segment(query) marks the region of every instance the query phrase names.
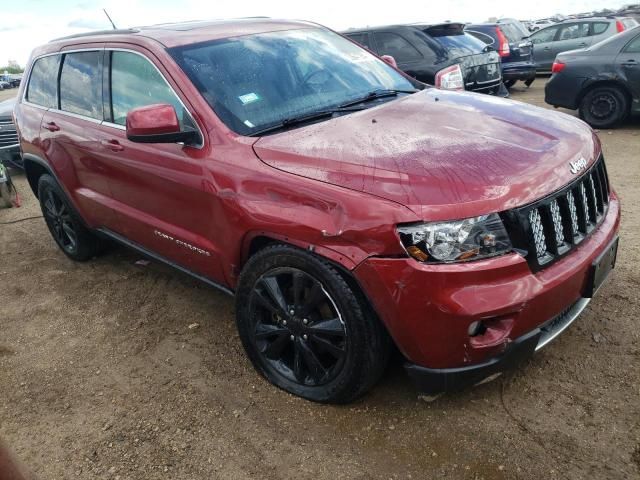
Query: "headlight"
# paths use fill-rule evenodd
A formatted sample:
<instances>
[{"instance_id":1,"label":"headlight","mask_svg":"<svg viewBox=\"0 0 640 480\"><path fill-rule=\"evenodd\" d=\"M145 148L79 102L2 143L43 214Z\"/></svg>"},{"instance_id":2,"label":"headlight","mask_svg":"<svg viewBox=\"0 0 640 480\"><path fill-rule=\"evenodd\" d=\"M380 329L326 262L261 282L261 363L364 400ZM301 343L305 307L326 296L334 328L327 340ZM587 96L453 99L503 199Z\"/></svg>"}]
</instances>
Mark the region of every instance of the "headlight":
<instances>
[{"instance_id":1,"label":"headlight","mask_svg":"<svg viewBox=\"0 0 640 480\"><path fill-rule=\"evenodd\" d=\"M479 259L502 254L509 252L512 248L511 242L500 218L496 213L457 221L415 224L408 226L401 226L397 228L402 243L408 254L419 261L439 263L444 262L455 262Z\"/></svg>"}]
</instances>

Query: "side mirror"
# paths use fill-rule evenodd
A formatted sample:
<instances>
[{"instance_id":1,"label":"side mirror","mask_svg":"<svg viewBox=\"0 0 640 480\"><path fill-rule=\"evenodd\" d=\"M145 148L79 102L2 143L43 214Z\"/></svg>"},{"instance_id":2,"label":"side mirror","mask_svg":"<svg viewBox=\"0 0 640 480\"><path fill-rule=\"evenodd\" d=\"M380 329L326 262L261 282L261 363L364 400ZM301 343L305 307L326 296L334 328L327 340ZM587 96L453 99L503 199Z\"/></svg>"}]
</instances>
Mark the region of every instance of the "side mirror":
<instances>
[{"instance_id":1,"label":"side mirror","mask_svg":"<svg viewBox=\"0 0 640 480\"><path fill-rule=\"evenodd\" d=\"M133 142L142 143L167 143L190 142L197 141L197 132L193 131L181 131L179 122L174 107L168 104L155 104L147 106L136 108L129 111L126 117L126 134L128 139Z\"/></svg>"},{"instance_id":2,"label":"side mirror","mask_svg":"<svg viewBox=\"0 0 640 480\"><path fill-rule=\"evenodd\" d=\"M398 68L397 63L394 57L390 55L382 55L381 58L387 63L395 68Z\"/></svg>"}]
</instances>

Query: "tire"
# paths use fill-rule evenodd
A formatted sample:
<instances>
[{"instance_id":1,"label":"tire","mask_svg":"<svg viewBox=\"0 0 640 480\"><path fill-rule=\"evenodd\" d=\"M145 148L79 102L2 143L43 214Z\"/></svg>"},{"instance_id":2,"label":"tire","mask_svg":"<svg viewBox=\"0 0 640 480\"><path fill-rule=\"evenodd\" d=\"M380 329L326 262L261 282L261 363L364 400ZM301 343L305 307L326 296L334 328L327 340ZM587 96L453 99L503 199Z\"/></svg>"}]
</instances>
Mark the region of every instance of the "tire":
<instances>
[{"instance_id":1,"label":"tire","mask_svg":"<svg viewBox=\"0 0 640 480\"><path fill-rule=\"evenodd\" d=\"M515 84L518 81L516 80L510 79L512 80L505 80L504 83L505 87L508 89L512 88Z\"/></svg>"},{"instance_id":2,"label":"tire","mask_svg":"<svg viewBox=\"0 0 640 480\"><path fill-rule=\"evenodd\" d=\"M38 196L45 221L53 238L62 251L71 259L77 261L86 261L98 254L102 249L102 241L85 227L81 219L71 205L63 191L51 175L45 174L39 178L38 187Z\"/></svg>"},{"instance_id":3,"label":"tire","mask_svg":"<svg viewBox=\"0 0 640 480\"><path fill-rule=\"evenodd\" d=\"M629 109L629 105L627 97L621 89L615 86L604 86L597 87L589 91L580 102L579 111L580 118L595 128L610 128L616 125L620 122L627 116Z\"/></svg>"},{"instance_id":4,"label":"tire","mask_svg":"<svg viewBox=\"0 0 640 480\"><path fill-rule=\"evenodd\" d=\"M391 344L385 329L361 295L350 288L345 280L332 265L311 253L286 245L275 245L264 248L249 259L241 274L236 293L236 321L241 341L250 360L258 372L276 386L295 395L317 402L342 404L350 402L367 392L379 379L387 365Z\"/></svg>"}]
</instances>

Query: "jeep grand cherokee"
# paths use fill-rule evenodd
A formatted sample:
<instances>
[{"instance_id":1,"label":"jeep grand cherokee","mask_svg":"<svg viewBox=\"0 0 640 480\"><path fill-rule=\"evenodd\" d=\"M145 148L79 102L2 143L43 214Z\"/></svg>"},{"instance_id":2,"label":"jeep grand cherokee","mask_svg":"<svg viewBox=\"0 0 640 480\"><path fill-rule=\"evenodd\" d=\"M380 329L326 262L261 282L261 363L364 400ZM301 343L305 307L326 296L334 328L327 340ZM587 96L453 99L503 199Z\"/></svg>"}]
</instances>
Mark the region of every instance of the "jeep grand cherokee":
<instances>
[{"instance_id":1,"label":"jeep grand cherokee","mask_svg":"<svg viewBox=\"0 0 640 480\"><path fill-rule=\"evenodd\" d=\"M417 82L342 36L317 24L266 19L248 19L218 22L200 22L96 33L56 40L34 50L15 111L26 173L54 240L69 258L84 262L99 253L105 238L115 240L236 296L237 325L244 348L257 370L275 385L309 400L346 403L367 391L382 374L393 343L407 359L407 370L421 390L431 393L458 389L500 372L544 346L578 317L614 265L621 205L610 185L598 137L583 122L570 116L484 95L440 90Z\"/></svg>"}]
</instances>

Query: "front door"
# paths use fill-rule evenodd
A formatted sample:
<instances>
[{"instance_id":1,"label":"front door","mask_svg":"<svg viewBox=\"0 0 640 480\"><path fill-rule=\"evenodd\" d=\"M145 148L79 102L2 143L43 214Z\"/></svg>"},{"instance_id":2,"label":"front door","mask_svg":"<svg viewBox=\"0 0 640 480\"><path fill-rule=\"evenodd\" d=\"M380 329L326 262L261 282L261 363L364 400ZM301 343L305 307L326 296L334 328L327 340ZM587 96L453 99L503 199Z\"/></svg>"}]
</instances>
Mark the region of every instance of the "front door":
<instances>
[{"instance_id":1,"label":"front door","mask_svg":"<svg viewBox=\"0 0 640 480\"><path fill-rule=\"evenodd\" d=\"M109 178L119 222L116 233L180 266L223 284L218 248L211 239L222 233L216 231L215 208L217 197L206 180L204 167L205 157L201 146L188 146L175 143L163 144L135 143L127 140L125 126L127 113L134 108L154 104L165 103L173 106L183 127L198 128L192 116L176 93L147 55L140 52L115 50L106 55L107 70L110 70L110 100L107 116L111 120L102 124L101 135L102 154L111 171Z\"/></svg>"}]
</instances>

